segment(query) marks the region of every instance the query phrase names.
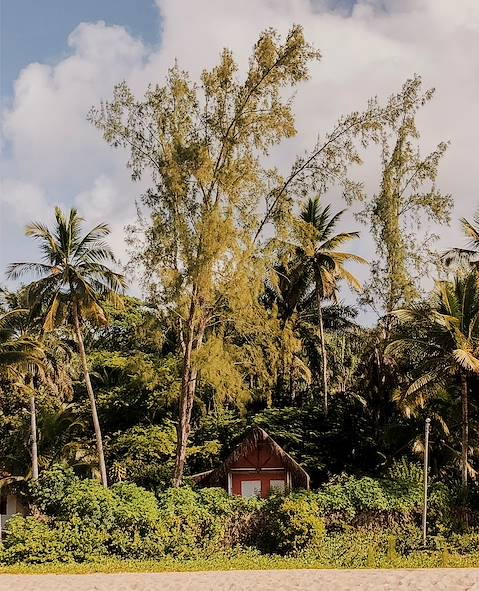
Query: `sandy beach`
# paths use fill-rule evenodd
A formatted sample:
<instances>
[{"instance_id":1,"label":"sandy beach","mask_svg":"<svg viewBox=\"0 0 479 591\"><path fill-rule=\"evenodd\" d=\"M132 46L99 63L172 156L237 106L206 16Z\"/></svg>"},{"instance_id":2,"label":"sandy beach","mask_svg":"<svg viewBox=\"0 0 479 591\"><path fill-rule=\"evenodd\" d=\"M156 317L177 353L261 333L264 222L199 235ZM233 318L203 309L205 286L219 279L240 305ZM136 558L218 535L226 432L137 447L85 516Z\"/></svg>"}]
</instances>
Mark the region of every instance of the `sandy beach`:
<instances>
[{"instance_id":1,"label":"sandy beach","mask_svg":"<svg viewBox=\"0 0 479 591\"><path fill-rule=\"evenodd\" d=\"M271 591L300 591L304 590L337 591L386 591L391 590L411 591L415 590L428 591L479 591L479 569L420 569L414 570L335 570L243 571L178 573L146 574L122 574L64 575L0 575L0 591L185 591L244 591L248 590Z\"/></svg>"}]
</instances>

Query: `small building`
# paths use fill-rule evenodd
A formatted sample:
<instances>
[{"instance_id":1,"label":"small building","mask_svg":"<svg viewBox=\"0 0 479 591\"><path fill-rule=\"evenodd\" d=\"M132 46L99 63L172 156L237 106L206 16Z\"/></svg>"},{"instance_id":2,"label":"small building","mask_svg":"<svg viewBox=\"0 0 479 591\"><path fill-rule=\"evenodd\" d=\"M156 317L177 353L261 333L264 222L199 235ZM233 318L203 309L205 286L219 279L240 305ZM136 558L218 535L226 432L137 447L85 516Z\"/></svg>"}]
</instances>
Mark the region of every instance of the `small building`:
<instances>
[{"instance_id":1,"label":"small building","mask_svg":"<svg viewBox=\"0 0 479 591\"><path fill-rule=\"evenodd\" d=\"M222 487L230 494L247 498L255 496L267 497L274 490L283 491L302 488L309 490L310 478L306 471L261 428L257 426L253 426L241 443L237 446L222 464L213 470L192 476L192 480L202 487Z\"/></svg>"},{"instance_id":2,"label":"small building","mask_svg":"<svg viewBox=\"0 0 479 591\"><path fill-rule=\"evenodd\" d=\"M4 473L0 473L0 540L2 537L2 533L9 518L18 513L25 515L26 513L26 509L18 497L12 489L11 485L23 479L22 477L11 476Z\"/></svg>"}]
</instances>

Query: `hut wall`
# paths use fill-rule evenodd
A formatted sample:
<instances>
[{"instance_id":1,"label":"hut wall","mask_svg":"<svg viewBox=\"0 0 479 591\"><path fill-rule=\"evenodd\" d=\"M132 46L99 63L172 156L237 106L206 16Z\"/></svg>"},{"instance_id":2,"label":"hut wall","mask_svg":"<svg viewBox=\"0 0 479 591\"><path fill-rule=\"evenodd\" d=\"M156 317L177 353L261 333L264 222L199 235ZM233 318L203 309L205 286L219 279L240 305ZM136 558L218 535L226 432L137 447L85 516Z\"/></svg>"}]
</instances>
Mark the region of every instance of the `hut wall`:
<instances>
[{"instance_id":1,"label":"hut wall","mask_svg":"<svg viewBox=\"0 0 479 591\"><path fill-rule=\"evenodd\" d=\"M276 472L268 470L267 472L231 472L232 484L232 491L233 495L242 496L242 482L258 482L260 486L260 496L264 498L271 492L272 485L272 481L282 481L286 488L286 480L287 476L285 471L280 471Z\"/></svg>"}]
</instances>

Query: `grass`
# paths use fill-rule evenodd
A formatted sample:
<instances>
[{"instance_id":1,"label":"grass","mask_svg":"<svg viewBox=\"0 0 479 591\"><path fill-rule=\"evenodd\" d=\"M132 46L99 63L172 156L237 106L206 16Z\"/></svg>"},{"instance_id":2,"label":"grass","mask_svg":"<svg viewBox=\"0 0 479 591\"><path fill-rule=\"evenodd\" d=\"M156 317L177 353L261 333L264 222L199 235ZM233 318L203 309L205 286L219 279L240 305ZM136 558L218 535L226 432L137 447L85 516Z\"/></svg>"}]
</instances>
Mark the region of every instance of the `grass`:
<instances>
[{"instance_id":1,"label":"grass","mask_svg":"<svg viewBox=\"0 0 479 591\"><path fill-rule=\"evenodd\" d=\"M293 558L245 553L232 557L221 556L204 559L191 559L187 560L173 559L165 559L157 561L144 561L109 559L96 562L78 563L20 564L6 566L0 566L0 574L71 574L116 573L150 573L208 571L247 570L304 569L351 568L352 565L342 564L327 564L319 559L306 557L298 558ZM416 552L407 557L385 558L381 559L374 564L364 564L358 568L479 568L479 554L463 555L438 552Z\"/></svg>"}]
</instances>

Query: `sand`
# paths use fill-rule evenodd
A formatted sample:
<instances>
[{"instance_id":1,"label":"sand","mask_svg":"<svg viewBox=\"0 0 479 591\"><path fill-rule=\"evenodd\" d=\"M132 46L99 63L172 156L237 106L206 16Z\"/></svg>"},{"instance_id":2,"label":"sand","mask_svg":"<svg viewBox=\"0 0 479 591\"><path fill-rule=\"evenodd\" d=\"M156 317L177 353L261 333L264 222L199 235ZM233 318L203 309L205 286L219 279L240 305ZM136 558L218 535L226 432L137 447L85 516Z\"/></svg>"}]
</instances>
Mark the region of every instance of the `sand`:
<instances>
[{"instance_id":1,"label":"sand","mask_svg":"<svg viewBox=\"0 0 479 591\"><path fill-rule=\"evenodd\" d=\"M0 591L181 591L244 591L248 590L269 591L351 591L386 591L390 590L411 591L479 591L479 569L419 569L413 570L305 570L247 571L141 574L46 575L0 575Z\"/></svg>"}]
</instances>

